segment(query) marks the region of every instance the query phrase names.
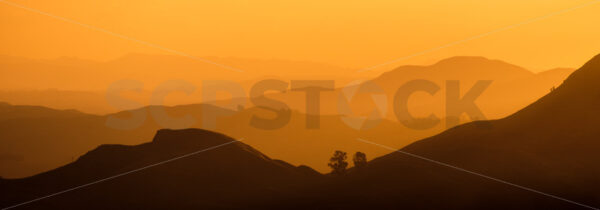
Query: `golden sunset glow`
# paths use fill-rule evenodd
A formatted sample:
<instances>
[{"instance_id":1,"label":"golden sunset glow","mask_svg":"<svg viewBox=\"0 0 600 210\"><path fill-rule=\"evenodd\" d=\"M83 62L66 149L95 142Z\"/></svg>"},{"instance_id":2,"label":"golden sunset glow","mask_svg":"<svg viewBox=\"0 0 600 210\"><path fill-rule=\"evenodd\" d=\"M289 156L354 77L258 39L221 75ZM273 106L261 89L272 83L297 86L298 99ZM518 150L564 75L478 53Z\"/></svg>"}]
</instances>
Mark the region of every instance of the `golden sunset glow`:
<instances>
[{"instance_id":1,"label":"golden sunset glow","mask_svg":"<svg viewBox=\"0 0 600 210\"><path fill-rule=\"evenodd\" d=\"M452 209L598 209L600 205L600 145L598 141L600 120L600 0L452 0L253 0L0 0L0 209Z\"/></svg>"},{"instance_id":2,"label":"golden sunset glow","mask_svg":"<svg viewBox=\"0 0 600 210\"><path fill-rule=\"evenodd\" d=\"M379 73L399 65L412 64L429 64L444 58L457 55L474 55L503 60L538 71L558 67L575 67L596 53L596 49L600 46L600 30L597 26L600 19L599 5L579 6L591 1L586 0L528 1L443 1L435 0L413 1L390 1L386 0L364 1L280 1L272 0L250 1L138 1L37 1L15 0L18 4L87 25L196 56L209 56L291 60L321 62L352 68L365 68L437 47L559 12L560 14L443 49L398 62L379 69ZM164 51L112 35L6 4L0 4L1 49L0 54L33 58L55 59L63 56L102 61L112 60L131 53L172 54Z\"/></svg>"}]
</instances>

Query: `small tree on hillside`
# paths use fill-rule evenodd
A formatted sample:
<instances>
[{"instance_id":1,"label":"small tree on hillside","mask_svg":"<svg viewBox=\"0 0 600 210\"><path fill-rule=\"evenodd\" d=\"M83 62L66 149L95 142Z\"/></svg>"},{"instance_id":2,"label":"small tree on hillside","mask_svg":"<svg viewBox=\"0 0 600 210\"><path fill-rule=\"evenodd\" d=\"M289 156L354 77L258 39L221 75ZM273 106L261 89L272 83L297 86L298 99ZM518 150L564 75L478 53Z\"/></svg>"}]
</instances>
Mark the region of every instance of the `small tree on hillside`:
<instances>
[{"instance_id":1,"label":"small tree on hillside","mask_svg":"<svg viewBox=\"0 0 600 210\"><path fill-rule=\"evenodd\" d=\"M330 158L330 163L328 163L328 166L332 168L332 173L335 174L339 175L344 174L348 165L348 162L346 161L347 155L346 157L346 152L341 151L337 150L339 151L335 151L334 155Z\"/></svg>"},{"instance_id":2,"label":"small tree on hillside","mask_svg":"<svg viewBox=\"0 0 600 210\"><path fill-rule=\"evenodd\" d=\"M353 159L354 164L357 169L360 169L366 166L367 162L367 159L366 154L359 151L354 154Z\"/></svg>"}]
</instances>

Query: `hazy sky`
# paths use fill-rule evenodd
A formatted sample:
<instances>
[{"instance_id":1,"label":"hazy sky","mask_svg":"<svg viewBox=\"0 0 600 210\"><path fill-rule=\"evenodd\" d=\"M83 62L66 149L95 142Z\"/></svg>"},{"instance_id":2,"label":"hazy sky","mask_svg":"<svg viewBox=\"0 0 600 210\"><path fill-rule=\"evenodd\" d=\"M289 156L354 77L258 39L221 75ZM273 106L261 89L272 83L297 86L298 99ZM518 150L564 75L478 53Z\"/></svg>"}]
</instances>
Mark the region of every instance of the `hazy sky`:
<instances>
[{"instance_id":1,"label":"hazy sky","mask_svg":"<svg viewBox=\"0 0 600 210\"><path fill-rule=\"evenodd\" d=\"M210 56L300 60L324 62L346 67L361 68L375 65L454 42L585 4L594 0L518 0L486 1L464 0L424 0L414 1L392 0L339 0L323 1L291 0L257 0L253 1L231 0L200 1L186 0L106 0L102 1L66 0L43 1L37 0L9 0L21 5L137 39L196 56ZM600 51L600 2L503 31L383 67L379 70L406 64L428 64L440 59L456 55L479 55L502 60L529 68L534 71L557 67L577 67ZM109 60L133 52L170 54L164 51L129 40L26 10L0 2L0 54L7 55L52 59L63 56L70 56L95 60Z\"/></svg>"}]
</instances>

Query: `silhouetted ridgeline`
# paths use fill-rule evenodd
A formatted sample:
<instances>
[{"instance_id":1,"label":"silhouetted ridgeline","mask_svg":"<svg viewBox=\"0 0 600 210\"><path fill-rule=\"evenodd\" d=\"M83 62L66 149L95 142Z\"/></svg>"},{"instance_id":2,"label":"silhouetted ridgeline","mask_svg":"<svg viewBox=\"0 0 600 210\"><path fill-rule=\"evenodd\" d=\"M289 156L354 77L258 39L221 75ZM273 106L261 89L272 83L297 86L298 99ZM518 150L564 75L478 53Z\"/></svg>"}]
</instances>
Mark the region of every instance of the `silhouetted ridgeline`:
<instances>
[{"instance_id":1,"label":"silhouetted ridgeline","mask_svg":"<svg viewBox=\"0 0 600 210\"><path fill-rule=\"evenodd\" d=\"M71 208L94 209L137 208L224 208L273 205L279 202L285 202L288 197L305 197L295 194L308 183L316 183L323 176L307 167L296 167L279 160L273 160L245 144L223 135L205 130L188 129L186 130L160 130L152 142L134 146L114 145L103 145L87 153L71 164L28 178L1 182L2 207L27 201L48 194L78 186L115 175L124 173L163 161L199 151L199 153L89 186L72 193L67 193L29 204L24 207L35 208Z\"/></svg>"},{"instance_id":2,"label":"silhouetted ridgeline","mask_svg":"<svg viewBox=\"0 0 600 210\"><path fill-rule=\"evenodd\" d=\"M548 93L551 88L561 83L573 70L569 69L554 69L535 74L521 67L500 61L477 57L458 56L449 58L427 66L402 66L371 80L385 92L389 108L383 121L372 120L364 122L339 118L351 113L339 112L340 95L349 93L344 89L322 92L320 125L322 129L306 129L305 120L306 95L302 92L270 93L266 97L287 103L292 111L289 122L283 127L274 130L258 128L250 123L254 116L269 118L272 113L260 107L253 107L249 100L244 109L235 111L205 104L170 106L150 106L132 111L143 118L132 117L132 112L126 111L104 115L91 115L72 110L60 110L37 106L0 104L0 177L21 178L44 172L71 162L86 152L102 144L117 144L134 145L148 141L159 128L207 128L234 137L245 138L245 142L270 156L285 160L296 165L304 164L324 173L329 169L322 161L328 158L333 150L342 150L350 153L361 151L371 157L386 155L388 150L377 147L365 147L364 143L348 139L363 138L396 148L401 148L417 140L437 134L446 129L445 88L447 80L460 80L461 96L479 80L494 80L475 102L488 119L504 117L513 113ZM149 70L144 68L143 74L136 74L134 67L149 66L153 69L183 67L174 73L186 78L209 79L205 77L194 77L188 70L198 73L188 60L175 56L130 55L99 69L84 66L100 64L68 59L45 62L0 57L0 66L6 65L4 69L19 70L1 78L8 85L30 75L36 75L42 80L51 72L55 78L66 78L70 81L43 81L62 85L82 82L91 85L86 79L75 80L71 78L88 77L91 70L108 81L116 81L115 76L128 72L147 79ZM84 112L105 113L115 109L109 105L105 92L68 91L70 88L56 86L57 90L23 91L0 91L0 99L15 104L39 104L60 109L77 109ZM417 117L435 114L439 119L422 118L397 120L392 108L396 91L410 80L425 79L439 85L440 91L433 95L425 94L412 94L409 110ZM383 101L375 103L371 95L356 93L351 102L352 112L359 116L372 115L375 107L381 106ZM223 113L216 128L201 125L203 113ZM127 99L140 102L148 101L152 92L148 89ZM194 103L188 99L203 99L198 95L183 96L180 102L170 97L169 101L176 103ZM275 66L287 66L299 70L317 66L289 63ZM189 116L195 120L195 124L180 123L182 118ZM114 116L122 121L112 121L107 127L107 120ZM258 81L253 80L241 85L249 87ZM427 130L413 129L429 127L432 122L439 122ZM60 75L74 72L78 74L64 77ZM172 65L158 64L167 59ZM469 121L464 115L460 122ZM17 82L12 85L26 85L35 83L22 84ZM483 119L482 115L473 117L477 119ZM346 83L335 82L340 86ZM144 84L148 88L154 85ZM346 125L351 120L352 126Z\"/></svg>"},{"instance_id":3,"label":"silhouetted ridgeline","mask_svg":"<svg viewBox=\"0 0 600 210\"><path fill-rule=\"evenodd\" d=\"M450 129L440 134L414 143L401 150L464 169L476 173L482 174L522 186L595 207L600 207L600 142L598 138L600 131L600 60L600 55L594 58L574 73L560 87L529 106L510 116L499 120L473 122ZM356 175L346 186L360 192L367 206L373 201L382 205L437 206L491 208L584 208L577 205L494 181L399 153L392 153L369 162L368 174Z\"/></svg>"},{"instance_id":4,"label":"silhouetted ridgeline","mask_svg":"<svg viewBox=\"0 0 600 210\"><path fill-rule=\"evenodd\" d=\"M371 161L361 170L349 170L347 174L336 176L326 176L318 174L306 167L295 167L282 161L273 160L245 144L237 142L181 159L29 204L25 207L50 208L213 208L306 208L339 209L365 208L422 209L584 209L588 207L600 207L600 143L597 138L600 134L600 56L597 56L573 74L559 87L534 103L510 116L499 120L474 122L455 127L440 134L414 143L400 150L423 158L394 152ZM153 142L135 146L106 145L93 150L72 163L60 168L28 178L15 180L0 180L1 205L6 206L97 180L191 152L234 141L228 137L208 131L189 129L180 131L162 130L158 132Z\"/></svg>"}]
</instances>

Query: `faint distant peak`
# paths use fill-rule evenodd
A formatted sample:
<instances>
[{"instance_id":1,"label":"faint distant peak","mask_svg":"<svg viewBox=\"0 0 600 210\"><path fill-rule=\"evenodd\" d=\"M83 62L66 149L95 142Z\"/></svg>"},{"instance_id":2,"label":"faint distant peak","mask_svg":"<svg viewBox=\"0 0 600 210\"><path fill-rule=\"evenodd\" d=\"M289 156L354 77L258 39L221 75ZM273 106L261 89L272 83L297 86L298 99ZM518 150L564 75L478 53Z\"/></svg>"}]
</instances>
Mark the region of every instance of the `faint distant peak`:
<instances>
[{"instance_id":1,"label":"faint distant peak","mask_svg":"<svg viewBox=\"0 0 600 210\"><path fill-rule=\"evenodd\" d=\"M535 75L534 73L522 67L499 60L494 60L479 56L456 56L444 59L432 65L424 66L417 66L413 65L401 66L391 71L385 73L380 76L379 79L391 81L396 81L400 78L409 79L462 79L466 80L481 79L500 81L509 81L517 79L526 78Z\"/></svg>"},{"instance_id":2,"label":"faint distant peak","mask_svg":"<svg viewBox=\"0 0 600 210\"><path fill-rule=\"evenodd\" d=\"M448 66L452 67L457 66L475 66L479 67L492 66L505 67L519 69L529 72L529 71L522 67L512 64L500 60L490 59L480 56L455 56L453 57L447 58L439 61L431 66Z\"/></svg>"}]
</instances>

